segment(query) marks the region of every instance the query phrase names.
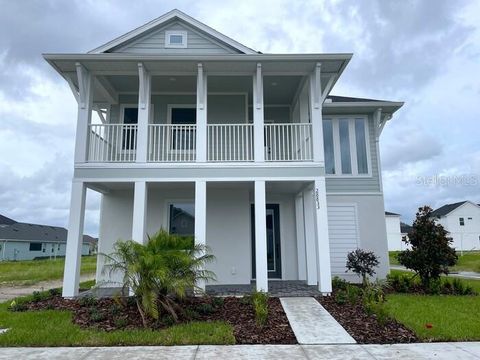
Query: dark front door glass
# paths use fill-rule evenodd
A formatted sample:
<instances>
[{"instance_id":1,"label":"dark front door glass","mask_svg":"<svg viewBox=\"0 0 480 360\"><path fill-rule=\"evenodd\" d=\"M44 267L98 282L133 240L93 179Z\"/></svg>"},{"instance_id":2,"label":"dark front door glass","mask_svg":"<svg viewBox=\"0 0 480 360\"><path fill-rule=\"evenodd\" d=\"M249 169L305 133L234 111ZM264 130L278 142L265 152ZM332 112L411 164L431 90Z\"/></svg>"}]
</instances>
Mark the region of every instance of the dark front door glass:
<instances>
[{"instance_id":1,"label":"dark front door glass","mask_svg":"<svg viewBox=\"0 0 480 360\"><path fill-rule=\"evenodd\" d=\"M267 259L268 278L281 278L281 264L280 243L279 220L279 204L266 204L266 213ZM251 208L252 238L252 278L255 278L255 211L254 204Z\"/></svg>"}]
</instances>

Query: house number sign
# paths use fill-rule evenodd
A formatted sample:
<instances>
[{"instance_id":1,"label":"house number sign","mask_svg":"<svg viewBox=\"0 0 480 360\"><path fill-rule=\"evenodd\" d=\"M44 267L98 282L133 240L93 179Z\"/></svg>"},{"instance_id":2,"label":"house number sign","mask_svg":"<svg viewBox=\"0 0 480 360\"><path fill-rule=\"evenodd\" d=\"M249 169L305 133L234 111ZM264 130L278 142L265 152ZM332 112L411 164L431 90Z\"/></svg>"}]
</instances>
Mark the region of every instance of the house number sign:
<instances>
[{"instance_id":1,"label":"house number sign","mask_svg":"<svg viewBox=\"0 0 480 360\"><path fill-rule=\"evenodd\" d=\"M317 187L315 190L315 194L316 208L319 209L320 209L319 191Z\"/></svg>"}]
</instances>

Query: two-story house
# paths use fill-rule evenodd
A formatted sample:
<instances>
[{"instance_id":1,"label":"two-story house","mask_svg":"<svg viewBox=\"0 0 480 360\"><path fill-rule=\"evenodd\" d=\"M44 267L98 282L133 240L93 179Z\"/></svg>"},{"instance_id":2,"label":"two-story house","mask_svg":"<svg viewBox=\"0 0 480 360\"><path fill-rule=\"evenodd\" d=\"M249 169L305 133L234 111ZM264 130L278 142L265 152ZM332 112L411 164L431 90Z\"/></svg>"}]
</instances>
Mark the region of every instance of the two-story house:
<instances>
[{"instance_id":1,"label":"two-story house","mask_svg":"<svg viewBox=\"0 0 480 360\"><path fill-rule=\"evenodd\" d=\"M442 206L432 212L432 216L436 218L437 222L443 226L449 233L448 236L452 238L453 241L452 246L457 250L480 250L480 205L470 201L462 201L457 203L447 204Z\"/></svg>"},{"instance_id":2,"label":"two-story house","mask_svg":"<svg viewBox=\"0 0 480 360\"><path fill-rule=\"evenodd\" d=\"M85 54L44 54L45 58L69 84L78 102L75 159L63 295L69 298L78 293L81 236L83 228L86 188L102 193L98 252L109 253L117 239L131 239L140 242L161 228L180 234L194 235L196 242L208 245L217 260L208 267L217 274L217 284L249 284L254 280L258 290L268 291L268 279L304 281L325 293L331 292L332 275L345 276L346 253L356 248L370 249L380 256L379 278L389 272L379 151L379 139L383 126L404 103L328 95L351 59L352 54L264 54L251 49L177 10L168 13ZM101 272L104 259L98 258L97 282L114 284L121 281ZM92 110L98 113L99 121L92 121Z\"/></svg>"}]
</instances>

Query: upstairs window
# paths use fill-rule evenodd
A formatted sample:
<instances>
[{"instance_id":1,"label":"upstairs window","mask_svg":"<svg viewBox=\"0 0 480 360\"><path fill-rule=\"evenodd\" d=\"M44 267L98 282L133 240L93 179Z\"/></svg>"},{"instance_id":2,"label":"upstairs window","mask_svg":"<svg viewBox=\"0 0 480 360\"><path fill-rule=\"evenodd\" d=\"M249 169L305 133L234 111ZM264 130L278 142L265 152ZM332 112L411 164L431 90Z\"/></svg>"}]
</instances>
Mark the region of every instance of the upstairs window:
<instances>
[{"instance_id":1,"label":"upstairs window","mask_svg":"<svg viewBox=\"0 0 480 360\"><path fill-rule=\"evenodd\" d=\"M186 48L187 46L187 32L185 31L166 31L165 34L165 47L168 48Z\"/></svg>"},{"instance_id":2,"label":"upstairs window","mask_svg":"<svg viewBox=\"0 0 480 360\"><path fill-rule=\"evenodd\" d=\"M460 226L464 226L464 219L465 218L461 217L459 219L459 224Z\"/></svg>"},{"instance_id":3,"label":"upstairs window","mask_svg":"<svg viewBox=\"0 0 480 360\"><path fill-rule=\"evenodd\" d=\"M369 175L371 166L370 164L368 130L367 121L366 117L357 117L340 116L336 117L324 117L323 122L324 152L325 156L325 171L327 175Z\"/></svg>"}]
</instances>

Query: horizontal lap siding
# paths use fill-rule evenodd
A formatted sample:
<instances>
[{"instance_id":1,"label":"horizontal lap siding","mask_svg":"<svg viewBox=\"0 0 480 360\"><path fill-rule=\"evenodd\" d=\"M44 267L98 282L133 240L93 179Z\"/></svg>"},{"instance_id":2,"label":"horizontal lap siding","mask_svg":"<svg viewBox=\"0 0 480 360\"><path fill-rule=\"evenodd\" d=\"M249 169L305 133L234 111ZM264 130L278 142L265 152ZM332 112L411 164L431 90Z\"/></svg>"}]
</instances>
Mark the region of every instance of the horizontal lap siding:
<instances>
[{"instance_id":1,"label":"horizontal lap siding","mask_svg":"<svg viewBox=\"0 0 480 360\"><path fill-rule=\"evenodd\" d=\"M355 177L347 178L349 177L340 178L342 177L335 178L334 176L326 178L326 185L327 193L335 193L370 192L380 192L380 187L378 165L378 155L376 150L375 137L375 131L372 116L368 116L369 143L370 147L371 165L372 170L371 173L371 177Z\"/></svg>"},{"instance_id":2,"label":"horizontal lap siding","mask_svg":"<svg viewBox=\"0 0 480 360\"><path fill-rule=\"evenodd\" d=\"M153 32L116 49L112 52L125 53L160 54L227 54L238 53L237 51L223 47L216 43L214 39L209 39L208 35L203 35L189 27L176 22L165 26ZM187 31L187 48L165 48L165 31Z\"/></svg>"},{"instance_id":3,"label":"horizontal lap siding","mask_svg":"<svg viewBox=\"0 0 480 360\"><path fill-rule=\"evenodd\" d=\"M328 205L328 217L330 244L331 265L332 273L341 275L345 273L346 268L345 267L347 254L358 247L359 229L358 231L356 208L354 205Z\"/></svg>"}]
</instances>

